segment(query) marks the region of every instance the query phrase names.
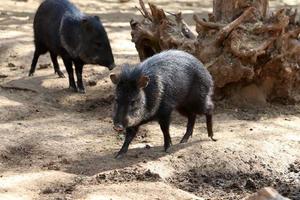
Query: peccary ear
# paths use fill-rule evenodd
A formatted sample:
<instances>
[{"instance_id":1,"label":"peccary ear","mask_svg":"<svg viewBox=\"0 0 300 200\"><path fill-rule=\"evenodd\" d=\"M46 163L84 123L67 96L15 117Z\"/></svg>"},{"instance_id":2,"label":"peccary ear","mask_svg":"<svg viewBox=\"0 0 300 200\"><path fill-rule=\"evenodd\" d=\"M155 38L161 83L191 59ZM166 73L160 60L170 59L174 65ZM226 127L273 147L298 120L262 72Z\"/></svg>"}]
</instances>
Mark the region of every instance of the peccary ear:
<instances>
[{"instance_id":1,"label":"peccary ear","mask_svg":"<svg viewBox=\"0 0 300 200\"><path fill-rule=\"evenodd\" d=\"M147 87L148 84L150 80L151 79L147 76L142 75L139 79L138 82L138 86L139 88L143 88Z\"/></svg>"},{"instance_id":2,"label":"peccary ear","mask_svg":"<svg viewBox=\"0 0 300 200\"><path fill-rule=\"evenodd\" d=\"M95 15L94 18L99 21L100 21L100 18L99 17Z\"/></svg>"},{"instance_id":3,"label":"peccary ear","mask_svg":"<svg viewBox=\"0 0 300 200\"><path fill-rule=\"evenodd\" d=\"M82 20L81 18L81 23L82 25L86 25L88 23L88 19L87 18L83 18Z\"/></svg>"},{"instance_id":4,"label":"peccary ear","mask_svg":"<svg viewBox=\"0 0 300 200\"><path fill-rule=\"evenodd\" d=\"M110 78L112 82L112 83L117 84L118 84L119 80L119 74L112 73L110 74Z\"/></svg>"},{"instance_id":5,"label":"peccary ear","mask_svg":"<svg viewBox=\"0 0 300 200\"><path fill-rule=\"evenodd\" d=\"M88 19L84 18L82 20L81 18L80 24L81 22L81 26L83 29L87 29L89 26L89 24Z\"/></svg>"}]
</instances>

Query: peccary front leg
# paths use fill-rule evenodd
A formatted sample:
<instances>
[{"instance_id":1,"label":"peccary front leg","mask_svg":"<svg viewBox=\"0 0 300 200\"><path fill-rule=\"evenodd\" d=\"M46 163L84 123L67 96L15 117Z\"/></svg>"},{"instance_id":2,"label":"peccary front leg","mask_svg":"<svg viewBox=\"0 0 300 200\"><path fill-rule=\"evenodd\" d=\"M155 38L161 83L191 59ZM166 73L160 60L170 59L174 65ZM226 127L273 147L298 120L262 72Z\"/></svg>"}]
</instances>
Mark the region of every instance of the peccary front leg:
<instances>
[{"instance_id":1,"label":"peccary front leg","mask_svg":"<svg viewBox=\"0 0 300 200\"><path fill-rule=\"evenodd\" d=\"M195 114L191 114L188 116L188 120L186 132L182 139L181 139L180 143L186 143L191 135L193 134L194 124L195 124L196 116Z\"/></svg>"},{"instance_id":2,"label":"peccary front leg","mask_svg":"<svg viewBox=\"0 0 300 200\"><path fill-rule=\"evenodd\" d=\"M77 84L78 92L81 93L85 93L85 90L82 78L83 63L81 63L77 61L75 63L75 70L77 78Z\"/></svg>"},{"instance_id":3,"label":"peccary front leg","mask_svg":"<svg viewBox=\"0 0 300 200\"><path fill-rule=\"evenodd\" d=\"M210 113L208 114L206 114L206 122L208 135L213 141L217 141L217 140L213 138L213 128L212 130L213 125L212 118L212 114Z\"/></svg>"},{"instance_id":4,"label":"peccary front leg","mask_svg":"<svg viewBox=\"0 0 300 200\"><path fill-rule=\"evenodd\" d=\"M29 76L33 76L35 71L38 59L41 54L37 49L36 49L34 53L34 55L32 61L31 67L29 72Z\"/></svg>"},{"instance_id":5,"label":"peccary front leg","mask_svg":"<svg viewBox=\"0 0 300 200\"><path fill-rule=\"evenodd\" d=\"M69 79L69 88L76 92L77 92L77 89L74 78L74 74L72 66L72 60L70 58L62 57L65 67L68 73Z\"/></svg>"},{"instance_id":6,"label":"peccary front leg","mask_svg":"<svg viewBox=\"0 0 300 200\"><path fill-rule=\"evenodd\" d=\"M51 52L50 51L50 56L53 64L55 73L57 73L60 78L64 78L65 77L63 73L61 72L57 59L57 55Z\"/></svg>"},{"instance_id":7,"label":"peccary front leg","mask_svg":"<svg viewBox=\"0 0 300 200\"><path fill-rule=\"evenodd\" d=\"M169 134L170 119L171 113L170 113L166 115L165 114L162 118L161 116L159 120L160 127L163 133L164 139L164 151L167 152L168 152L168 150L172 143L171 141L170 132Z\"/></svg>"},{"instance_id":8,"label":"peccary front leg","mask_svg":"<svg viewBox=\"0 0 300 200\"><path fill-rule=\"evenodd\" d=\"M126 153L128 150L129 145L132 141L133 139L136 135L138 131L139 126L134 127L126 128L126 133L125 140L122 147L118 153L117 154L115 158L119 159L123 157Z\"/></svg>"}]
</instances>

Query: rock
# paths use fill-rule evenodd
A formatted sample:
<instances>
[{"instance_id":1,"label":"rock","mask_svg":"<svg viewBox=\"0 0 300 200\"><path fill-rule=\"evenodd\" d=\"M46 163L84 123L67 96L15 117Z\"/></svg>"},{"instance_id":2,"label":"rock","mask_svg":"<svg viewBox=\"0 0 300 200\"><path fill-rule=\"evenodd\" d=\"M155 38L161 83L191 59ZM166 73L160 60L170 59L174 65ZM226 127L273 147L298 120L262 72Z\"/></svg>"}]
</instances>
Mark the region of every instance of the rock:
<instances>
[{"instance_id":1,"label":"rock","mask_svg":"<svg viewBox=\"0 0 300 200\"><path fill-rule=\"evenodd\" d=\"M8 67L11 68L15 68L16 66L16 65L12 63L8 63Z\"/></svg>"},{"instance_id":2,"label":"rock","mask_svg":"<svg viewBox=\"0 0 300 200\"><path fill-rule=\"evenodd\" d=\"M264 188L263 188L257 192L248 197L247 197L242 200L287 200L289 199L282 196L274 189L270 187L266 187Z\"/></svg>"},{"instance_id":3,"label":"rock","mask_svg":"<svg viewBox=\"0 0 300 200\"><path fill-rule=\"evenodd\" d=\"M252 190L257 189L257 187L254 181L253 180L249 178L250 179L247 179L245 186L246 189Z\"/></svg>"},{"instance_id":4,"label":"rock","mask_svg":"<svg viewBox=\"0 0 300 200\"><path fill-rule=\"evenodd\" d=\"M51 67L51 64L47 63L48 64L40 64L38 69L46 69Z\"/></svg>"},{"instance_id":5,"label":"rock","mask_svg":"<svg viewBox=\"0 0 300 200\"><path fill-rule=\"evenodd\" d=\"M9 75L1 74L0 73L0 78L7 78L8 76Z\"/></svg>"},{"instance_id":6,"label":"rock","mask_svg":"<svg viewBox=\"0 0 300 200\"><path fill-rule=\"evenodd\" d=\"M89 80L88 83L89 86L96 86L97 84L98 83L94 80Z\"/></svg>"}]
</instances>

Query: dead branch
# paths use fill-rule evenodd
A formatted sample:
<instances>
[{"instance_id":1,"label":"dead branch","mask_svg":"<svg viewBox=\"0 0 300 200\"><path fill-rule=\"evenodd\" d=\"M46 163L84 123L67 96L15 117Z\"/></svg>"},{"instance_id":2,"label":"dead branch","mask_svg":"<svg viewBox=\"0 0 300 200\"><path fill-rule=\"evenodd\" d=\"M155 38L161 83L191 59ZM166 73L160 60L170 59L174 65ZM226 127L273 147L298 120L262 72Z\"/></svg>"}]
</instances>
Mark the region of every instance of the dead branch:
<instances>
[{"instance_id":1,"label":"dead branch","mask_svg":"<svg viewBox=\"0 0 300 200\"><path fill-rule=\"evenodd\" d=\"M151 3L148 3L152 14L153 22L157 24L158 24L163 20L168 20L168 19L165 14L163 10L163 9L156 8L158 7Z\"/></svg>"},{"instance_id":2,"label":"dead branch","mask_svg":"<svg viewBox=\"0 0 300 200\"><path fill-rule=\"evenodd\" d=\"M139 9L143 16L151 21L152 21L152 17L151 16L146 8L144 3L143 0L139 0L139 3L141 7L141 10Z\"/></svg>"},{"instance_id":3,"label":"dead branch","mask_svg":"<svg viewBox=\"0 0 300 200\"><path fill-rule=\"evenodd\" d=\"M180 12L176 13L178 14L167 12L168 13L174 16L175 18L175 20L177 24L180 28L182 32L185 37L190 39L194 39L196 38L192 31L191 31L189 27L185 22L182 17L182 13Z\"/></svg>"},{"instance_id":4,"label":"dead branch","mask_svg":"<svg viewBox=\"0 0 300 200\"><path fill-rule=\"evenodd\" d=\"M197 24L199 24L204 27L210 29L216 29L218 30L224 28L225 26L226 25L212 22L206 22L201 19L196 15L193 15L193 19L195 20Z\"/></svg>"},{"instance_id":5,"label":"dead branch","mask_svg":"<svg viewBox=\"0 0 300 200\"><path fill-rule=\"evenodd\" d=\"M236 33L231 36L231 38L230 49L233 54L238 57L243 59L252 58L250 59L252 63L256 63L257 61L257 57L262 55L266 53L266 49L276 40L276 37L273 37L263 42L262 44L255 48L247 49L241 49L240 47L242 42L241 38L238 37L239 34Z\"/></svg>"},{"instance_id":6,"label":"dead branch","mask_svg":"<svg viewBox=\"0 0 300 200\"><path fill-rule=\"evenodd\" d=\"M227 25L223 28L221 29L216 38L215 42L218 46L222 44L225 39L229 35L231 31L240 25L244 20L248 19L255 9L254 7L249 7L251 8L246 9L244 13L239 17L232 22Z\"/></svg>"},{"instance_id":7,"label":"dead branch","mask_svg":"<svg viewBox=\"0 0 300 200\"><path fill-rule=\"evenodd\" d=\"M143 9L138 8L140 7L135 6L136 9L140 11L140 12L144 18L148 18L147 17L143 11L141 10Z\"/></svg>"}]
</instances>

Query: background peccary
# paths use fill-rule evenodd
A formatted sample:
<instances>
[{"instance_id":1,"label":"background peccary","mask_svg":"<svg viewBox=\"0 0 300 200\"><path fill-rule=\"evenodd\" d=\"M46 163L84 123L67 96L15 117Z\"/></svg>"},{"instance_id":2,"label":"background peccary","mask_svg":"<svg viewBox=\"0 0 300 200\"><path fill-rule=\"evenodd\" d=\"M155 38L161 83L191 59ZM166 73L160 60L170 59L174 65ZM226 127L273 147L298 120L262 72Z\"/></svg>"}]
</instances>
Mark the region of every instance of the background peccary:
<instances>
[{"instance_id":1,"label":"background peccary","mask_svg":"<svg viewBox=\"0 0 300 200\"><path fill-rule=\"evenodd\" d=\"M166 152L171 144L171 140L169 132L170 119L172 111L175 109L188 118L186 133L182 138L181 143L187 142L189 138L192 134L197 114L205 114L207 126L208 135L213 141L212 120L213 101L212 103L213 85L212 77L202 63L193 56L185 52L176 50L169 50L155 55L149 58L134 68L124 67L120 74L111 74L110 77L113 83L116 84L116 89L113 119L115 131L121 131L126 130L126 136L125 141L121 149L117 154L117 158L126 153L129 145L137 133L139 126L153 120L157 120L159 123L164 136L164 148Z\"/></svg>"},{"instance_id":2,"label":"background peccary","mask_svg":"<svg viewBox=\"0 0 300 200\"><path fill-rule=\"evenodd\" d=\"M100 20L97 16L89 16L82 13L71 3L67 0L45 0L40 6L37 11L34 20L34 34L35 50L29 75L30 77L34 74L37 62L40 55L49 51L54 67L55 71L60 77L64 77L63 73L60 70L57 60L57 55L61 56L69 76L69 87L76 91L84 93L85 90L82 79L82 69L84 64L97 64L105 66L111 70L114 66L114 59L106 32ZM77 79L77 85L76 87L72 66L74 62Z\"/></svg>"}]
</instances>

